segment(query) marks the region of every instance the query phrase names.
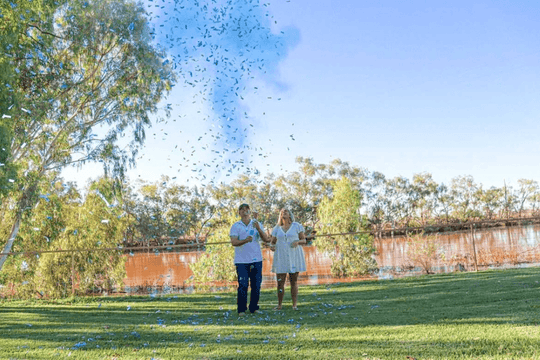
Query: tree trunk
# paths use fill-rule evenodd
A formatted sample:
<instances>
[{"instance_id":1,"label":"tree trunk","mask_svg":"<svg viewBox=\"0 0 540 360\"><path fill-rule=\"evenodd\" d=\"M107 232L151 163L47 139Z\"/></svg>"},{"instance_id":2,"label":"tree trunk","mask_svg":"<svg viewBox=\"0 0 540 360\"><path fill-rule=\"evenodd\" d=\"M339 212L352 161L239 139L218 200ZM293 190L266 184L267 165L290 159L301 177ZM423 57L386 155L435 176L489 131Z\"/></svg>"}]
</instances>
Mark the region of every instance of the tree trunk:
<instances>
[{"instance_id":1,"label":"tree trunk","mask_svg":"<svg viewBox=\"0 0 540 360\"><path fill-rule=\"evenodd\" d=\"M19 230L21 222L22 214L18 213L16 216L16 218L14 223L8 240L2 252L5 254L0 257L0 272L3 266L3 265L7 259L8 255L6 254L10 252L14 242Z\"/></svg>"},{"instance_id":2,"label":"tree trunk","mask_svg":"<svg viewBox=\"0 0 540 360\"><path fill-rule=\"evenodd\" d=\"M7 259L8 255L5 253L9 253L18 234L22 220L23 214L24 211L33 204L32 203L38 183L37 184L37 180L27 187L27 188L22 194L17 204L16 211L15 219L7 242L2 252L6 255L0 255L0 272L2 269L4 264Z\"/></svg>"}]
</instances>

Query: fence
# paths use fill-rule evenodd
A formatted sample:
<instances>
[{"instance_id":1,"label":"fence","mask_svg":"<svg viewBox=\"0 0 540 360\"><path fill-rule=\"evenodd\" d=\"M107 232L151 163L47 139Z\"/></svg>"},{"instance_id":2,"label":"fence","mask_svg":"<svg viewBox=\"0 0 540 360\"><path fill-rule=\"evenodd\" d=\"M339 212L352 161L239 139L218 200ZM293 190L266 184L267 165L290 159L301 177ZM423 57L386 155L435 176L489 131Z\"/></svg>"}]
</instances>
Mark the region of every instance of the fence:
<instances>
[{"instance_id":1,"label":"fence","mask_svg":"<svg viewBox=\"0 0 540 360\"><path fill-rule=\"evenodd\" d=\"M401 274L418 272L419 268L413 264L407 264L407 257L408 235L421 233L439 236L439 246L446 254L446 261L435 261L433 265L440 268L446 265L446 272L452 266L459 269L471 268L475 270L492 266L499 266L507 262L514 265L522 263L534 264L540 260L540 226L534 225L540 222L540 217L529 218L511 219L481 221L456 224L433 224L422 227L415 227L341 233L314 235L315 238L363 234L367 233L375 236L375 243L377 250L377 260L380 270L380 274L384 273L397 275ZM71 253L71 292L74 296L76 288L75 254L80 253L111 251L120 251L127 256L131 253L141 251L152 251L156 254L161 254L184 249L202 251L207 246L222 244L229 244L229 241L220 243L167 245L148 247L125 247L121 246L108 248L52 250L7 253L8 256L32 256L50 253ZM308 267L311 263L317 267L319 272L306 275L318 278L328 278L329 269L323 269L328 263L328 257L324 258L325 254L319 254L312 250L307 259ZM529 227L534 228L530 235L525 235L527 245L523 246L518 243L524 237L518 232L529 231ZM508 243L505 249L501 248L502 235L497 235L502 229L507 232L506 239ZM509 234L511 228L514 234ZM529 254L525 257L519 254Z\"/></svg>"}]
</instances>

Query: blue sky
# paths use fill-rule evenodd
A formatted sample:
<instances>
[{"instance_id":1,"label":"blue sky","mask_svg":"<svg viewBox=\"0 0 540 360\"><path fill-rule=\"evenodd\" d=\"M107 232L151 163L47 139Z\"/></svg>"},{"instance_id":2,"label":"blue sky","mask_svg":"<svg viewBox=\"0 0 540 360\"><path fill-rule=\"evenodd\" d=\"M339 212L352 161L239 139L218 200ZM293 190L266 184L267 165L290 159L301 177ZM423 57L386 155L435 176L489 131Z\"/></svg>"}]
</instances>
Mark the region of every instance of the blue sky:
<instances>
[{"instance_id":1,"label":"blue sky","mask_svg":"<svg viewBox=\"0 0 540 360\"><path fill-rule=\"evenodd\" d=\"M532 1L455 1L446 3L429 1L289 0L262 2L254 9L255 0L201 1L219 9L227 8L230 17L246 17L261 23L246 42L238 43L231 26L197 49L186 53L176 39L188 39L184 47L199 39L202 32L173 26L180 24L194 25L195 29L212 20L210 15L197 15L192 1L159 1L145 1L157 30L156 41L169 49L170 59L183 67L182 74L195 73L195 62L188 64L190 59L228 57L230 64L212 66L212 61L197 61L205 70L193 76L183 77L164 104L172 104L172 117L164 121L158 120L147 133L147 141L137 168L128 172L128 177L155 181L164 173L184 184L206 184L212 179L225 182L236 174L257 169L263 174L270 172L280 174L297 169L295 156L313 157L316 163L328 163L335 157L390 177L401 175L410 178L416 173L429 172L437 182L449 183L457 175L471 175L486 187L514 184L521 178L540 180L539 154L540 74L540 3ZM99 168L90 166L78 171L72 170L64 172L65 179L81 181L98 173ZM249 76L233 70L250 63ZM193 78L199 80L196 87L184 85ZM248 54L242 49L250 43L255 45Z\"/></svg>"}]
</instances>

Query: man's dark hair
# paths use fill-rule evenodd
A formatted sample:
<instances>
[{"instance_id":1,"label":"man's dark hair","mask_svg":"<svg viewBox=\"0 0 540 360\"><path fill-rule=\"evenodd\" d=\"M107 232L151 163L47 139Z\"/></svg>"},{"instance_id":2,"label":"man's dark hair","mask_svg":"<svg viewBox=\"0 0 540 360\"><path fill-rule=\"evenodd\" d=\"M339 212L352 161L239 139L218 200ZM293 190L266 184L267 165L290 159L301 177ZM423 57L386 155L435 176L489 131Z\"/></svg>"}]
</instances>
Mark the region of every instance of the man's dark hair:
<instances>
[{"instance_id":1,"label":"man's dark hair","mask_svg":"<svg viewBox=\"0 0 540 360\"><path fill-rule=\"evenodd\" d=\"M248 204L244 203L240 205L238 209L239 212L242 208L243 208L245 207L249 209L250 209L250 206Z\"/></svg>"}]
</instances>

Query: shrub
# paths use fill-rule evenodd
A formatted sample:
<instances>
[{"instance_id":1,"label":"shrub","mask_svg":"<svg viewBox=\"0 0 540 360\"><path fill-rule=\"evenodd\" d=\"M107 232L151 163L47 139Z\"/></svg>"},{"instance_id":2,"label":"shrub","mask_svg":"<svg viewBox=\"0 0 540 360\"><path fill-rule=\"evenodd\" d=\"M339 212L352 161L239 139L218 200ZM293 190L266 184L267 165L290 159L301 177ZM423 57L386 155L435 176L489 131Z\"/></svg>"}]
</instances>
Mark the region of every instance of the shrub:
<instances>
[{"instance_id":1,"label":"shrub","mask_svg":"<svg viewBox=\"0 0 540 360\"><path fill-rule=\"evenodd\" d=\"M76 294L83 294L98 290L105 290L109 291L122 286L125 275L125 258L122 250L82 251L75 252L72 257L71 252L63 252L39 253L43 251L52 251L78 249L100 249L115 248L122 244L128 221L120 207L108 205L104 198L96 192L90 192L82 204L78 200L78 195L71 197L66 194L56 194L44 196L21 227L13 251L26 251L25 255L9 256L2 270L2 280L6 296L22 298L37 296L56 298L70 296L73 288Z\"/></svg>"},{"instance_id":2,"label":"shrub","mask_svg":"<svg viewBox=\"0 0 540 360\"><path fill-rule=\"evenodd\" d=\"M441 257L440 252L440 246L438 242L438 235L424 236L424 233L419 234L407 237L407 246L406 255L408 260L415 266L419 266L428 274L432 273L433 264Z\"/></svg>"},{"instance_id":3,"label":"shrub","mask_svg":"<svg viewBox=\"0 0 540 360\"><path fill-rule=\"evenodd\" d=\"M372 235L365 234L341 235L333 237L319 237L315 241L318 250L327 252L332 260L331 270L333 275L339 277L364 275L377 270L377 265L372 256L375 250ZM320 233L326 234L331 233L342 233L357 232L368 229L367 224L362 222L359 212L361 204L361 194L353 188L351 181L344 177L340 180L333 182L333 198L325 197L320 204L318 214L320 226Z\"/></svg>"},{"instance_id":4,"label":"shrub","mask_svg":"<svg viewBox=\"0 0 540 360\"><path fill-rule=\"evenodd\" d=\"M230 239L229 235L231 226L239 219L236 212L232 210L227 210L222 214L220 223L215 226L213 233L208 235L206 244L205 251L195 262L189 265L194 275L187 282L199 288L208 288L212 284L218 282L230 283L236 280L236 269L234 263L234 248L230 243Z\"/></svg>"}]
</instances>

